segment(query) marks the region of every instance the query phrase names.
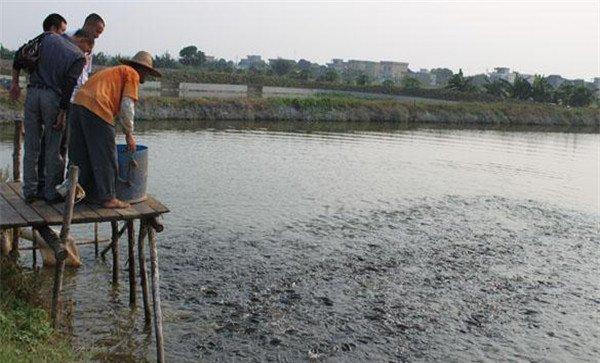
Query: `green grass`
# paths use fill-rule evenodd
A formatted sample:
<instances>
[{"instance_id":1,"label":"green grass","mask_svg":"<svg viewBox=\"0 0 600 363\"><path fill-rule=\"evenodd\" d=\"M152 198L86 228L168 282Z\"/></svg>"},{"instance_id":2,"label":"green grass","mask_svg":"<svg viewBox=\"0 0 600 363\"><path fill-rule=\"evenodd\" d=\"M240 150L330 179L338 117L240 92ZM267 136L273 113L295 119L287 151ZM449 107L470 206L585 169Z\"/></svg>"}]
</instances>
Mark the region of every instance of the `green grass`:
<instances>
[{"instance_id":1,"label":"green grass","mask_svg":"<svg viewBox=\"0 0 600 363\"><path fill-rule=\"evenodd\" d=\"M283 113L285 117L285 108L292 108L302 113L309 120L326 119L337 119L329 111L340 115L346 113L348 118L357 121L420 122L434 119L439 123L473 123L527 125L542 125L597 126L600 122L600 113L598 107L570 108L558 105L518 101L484 102L433 102L374 98L365 98L340 94L328 94L309 97L285 98L201 98L197 99L152 97L142 97L139 103L139 119L178 118L169 116L169 110L183 110L187 116L199 119L212 119L218 116L221 111L230 116L236 116L241 120L249 119L256 120L278 120ZM16 103L9 100L6 92L0 92L0 107L12 109L22 107L22 103ZM159 115L153 111L161 108L166 109Z\"/></svg>"},{"instance_id":2,"label":"green grass","mask_svg":"<svg viewBox=\"0 0 600 363\"><path fill-rule=\"evenodd\" d=\"M71 362L80 360L75 353L70 345L53 330L48 313L40 307L41 303L39 296L39 287L34 275L25 273L21 268L4 258L0 256L0 362Z\"/></svg>"},{"instance_id":3,"label":"green grass","mask_svg":"<svg viewBox=\"0 0 600 363\"><path fill-rule=\"evenodd\" d=\"M342 111L363 110L372 114L396 112L400 115L408 114L415 115L426 113L456 117L463 115L493 119L509 119L518 124L518 119L531 120L537 117L555 121L559 123L574 123L583 118L598 120L599 114L598 109L593 107L573 108L550 104L542 104L530 102L507 101L499 102L461 102L433 103L425 101L409 101L389 99L371 99L340 95L324 95L320 96L293 98L242 98L228 99L206 98L194 99L162 98L142 98L141 103L148 108L165 106L169 107L194 109L207 107L212 108L229 108L263 110L275 110L280 107L292 107L298 111L309 112L320 112L333 110Z\"/></svg>"}]
</instances>

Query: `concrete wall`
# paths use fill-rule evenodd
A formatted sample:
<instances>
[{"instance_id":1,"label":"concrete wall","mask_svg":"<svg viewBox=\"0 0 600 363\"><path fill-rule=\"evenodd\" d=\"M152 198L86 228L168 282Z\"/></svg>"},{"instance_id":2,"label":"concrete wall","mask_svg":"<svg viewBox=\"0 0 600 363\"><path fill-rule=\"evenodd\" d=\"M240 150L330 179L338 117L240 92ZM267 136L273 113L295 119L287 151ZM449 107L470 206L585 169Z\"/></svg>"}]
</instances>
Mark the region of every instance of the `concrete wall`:
<instances>
[{"instance_id":1,"label":"concrete wall","mask_svg":"<svg viewBox=\"0 0 600 363\"><path fill-rule=\"evenodd\" d=\"M194 83L180 83L179 88L179 96L185 98L215 97L222 98L243 97L247 95L248 87L244 85L216 84Z\"/></svg>"},{"instance_id":2,"label":"concrete wall","mask_svg":"<svg viewBox=\"0 0 600 363\"><path fill-rule=\"evenodd\" d=\"M249 87L245 85L219 84L195 83L184 83L174 84L166 85L169 89L170 93L165 93L162 82L156 81L148 81L140 86L140 96L155 97L164 96L190 98L190 99L207 97L222 98L226 98L247 97L249 93ZM433 103L452 103L452 101L438 100L407 96L388 95L384 94L350 91L331 90L323 89L314 89L287 87L280 87L264 86L262 89L262 95L258 95L254 92L253 97L275 98L284 97L294 98L303 97L309 97L318 95L329 94L346 95L355 97L381 99L391 99L403 101L417 101ZM10 84L11 76L0 75L0 84L4 83ZM21 77L21 86L25 88L26 84L25 77Z\"/></svg>"}]
</instances>

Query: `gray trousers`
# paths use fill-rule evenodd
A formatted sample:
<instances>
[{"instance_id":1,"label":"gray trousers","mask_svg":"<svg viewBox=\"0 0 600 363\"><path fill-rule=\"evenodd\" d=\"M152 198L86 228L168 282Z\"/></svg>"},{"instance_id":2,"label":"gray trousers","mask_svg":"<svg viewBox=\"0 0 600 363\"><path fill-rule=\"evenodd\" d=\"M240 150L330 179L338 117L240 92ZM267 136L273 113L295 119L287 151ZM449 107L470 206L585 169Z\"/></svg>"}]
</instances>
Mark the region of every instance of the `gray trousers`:
<instances>
[{"instance_id":1,"label":"gray trousers","mask_svg":"<svg viewBox=\"0 0 600 363\"><path fill-rule=\"evenodd\" d=\"M38 162L38 195L43 195L45 185L44 180L45 151L45 148L41 147ZM60 149L60 153L63 163L65 163L67 155L68 137L68 121L62 133ZM41 142L43 146L45 143L45 137L46 136L42 135ZM67 118L69 112L67 109Z\"/></svg>"},{"instance_id":2,"label":"gray trousers","mask_svg":"<svg viewBox=\"0 0 600 363\"><path fill-rule=\"evenodd\" d=\"M68 152L70 163L79 167L79 182L90 199L97 202L104 202L116 197L115 189L118 166L116 144L116 128L109 124L86 108L72 103L69 118L69 143Z\"/></svg>"},{"instance_id":3,"label":"gray trousers","mask_svg":"<svg viewBox=\"0 0 600 363\"><path fill-rule=\"evenodd\" d=\"M62 131L54 130L52 126L56 120L59 110L60 97L53 90L28 87L24 110L24 127L25 131L23 173L24 178L23 191L25 198L37 196L49 200L53 200L59 197L54 188L63 181L65 164L60 154L60 147L62 135ZM42 147L44 151L44 162L38 178L38 160ZM38 196L38 183L43 175L44 188ZM42 135L44 136L42 145Z\"/></svg>"}]
</instances>

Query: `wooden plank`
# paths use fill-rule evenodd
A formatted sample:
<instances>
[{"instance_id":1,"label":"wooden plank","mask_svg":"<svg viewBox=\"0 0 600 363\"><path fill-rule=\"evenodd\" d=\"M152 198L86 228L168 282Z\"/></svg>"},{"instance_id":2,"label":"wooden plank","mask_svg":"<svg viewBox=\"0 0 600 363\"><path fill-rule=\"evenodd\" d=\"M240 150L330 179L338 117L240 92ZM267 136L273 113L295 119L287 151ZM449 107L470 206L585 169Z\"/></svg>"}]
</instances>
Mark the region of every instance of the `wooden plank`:
<instances>
[{"instance_id":1,"label":"wooden plank","mask_svg":"<svg viewBox=\"0 0 600 363\"><path fill-rule=\"evenodd\" d=\"M113 209L110 209L104 208L98 204L87 202L86 205L101 217L102 220L107 221L116 220L121 219L121 215Z\"/></svg>"},{"instance_id":2,"label":"wooden plank","mask_svg":"<svg viewBox=\"0 0 600 363\"><path fill-rule=\"evenodd\" d=\"M157 212L146 203L146 201L145 201L138 203L134 204L133 203L131 207L137 211L140 215L141 216L151 216L159 214L158 212Z\"/></svg>"},{"instance_id":3,"label":"wooden plank","mask_svg":"<svg viewBox=\"0 0 600 363\"><path fill-rule=\"evenodd\" d=\"M86 221L91 222L100 220L100 216L92 209L86 204L81 202L77 204L76 204L74 208L74 212L81 216L82 220L79 221L79 223Z\"/></svg>"},{"instance_id":4,"label":"wooden plank","mask_svg":"<svg viewBox=\"0 0 600 363\"><path fill-rule=\"evenodd\" d=\"M88 203L88 206L104 220L107 221L118 220L131 219L135 219L140 218L140 213L131 207L122 209L114 209L104 208L97 204Z\"/></svg>"},{"instance_id":5,"label":"wooden plank","mask_svg":"<svg viewBox=\"0 0 600 363\"><path fill-rule=\"evenodd\" d=\"M145 202L149 206L159 213L165 213L169 212L169 209L153 197L149 195Z\"/></svg>"},{"instance_id":6,"label":"wooden plank","mask_svg":"<svg viewBox=\"0 0 600 363\"><path fill-rule=\"evenodd\" d=\"M20 214L12 207L4 197L0 197L0 227L14 227L27 226L28 224L26 220L22 218Z\"/></svg>"},{"instance_id":7,"label":"wooden plank","mask_svg":"<svg viewBox=\"0 0 600 363\"><path fill-rule=\"evenodd\" d=\"M100 216L88 206L84 203L79 203L74 206L73 210L73 214L72 223L87 223L101 220ZM61 202L53 205L54 209L59 213L63 213L65 207L65 203Z\"/></svg>"},{"instance_id":8,"label":"wooden plank","mask_svg":"<svg viewBox=\"0 0 600 363\"><path fill-rule=\"evenodd\" d=\"M44 219L36 212L13 190L5 183L0 183L0 193L23 218L29 223L36 225L45 223Z\"/></svg>"},{"instance_id":9,"label":"wooden plank","mask_svg":"<svg viewBox=\"0 0 600 363\"><path fill-rule=\"evenodd\" d=\"M38 200L28 205L33 209L45 220L46 224L58 225L62 223L62 216L59 212L58 214L55 209L44 201ZM22 199L22 195L21 184L18 182L12 182L8 184L14 192L15 191Z\"/></svg>"},{"instance_id":10,"label":"wooden plank","mask_svg":"<svg viewBox=\"0 0 600 363\"><path fill-rule=\"evenodd\" d=\"M140 219L139 218L156 216L163 213L169 212L168 208L151 196L144 201L139 203L133 204L128 208L122 209L108 209L93 203L84 201L77 204L74 208L73 223L85 223L106 221ZM20 182L12 182L1 185L0 190L4 196L5 200L28 225L41 224L46 224L57 225L62 223L62 215L64 207L64 203L49 204L41 200L28 204L23 199L22 191Z\"/></svg>"},{"instance_id":11,"label":"wooden plank","mask_svg":"<svg viewBox=\"0 0 600 363\"><path fill-rule=\"evenodd\" d=\"M122 218L127 220L132 219L140 218L140 213L130 206L129 208L117 209L113 209L122 216Z\"/></svg>"}]
</instances>

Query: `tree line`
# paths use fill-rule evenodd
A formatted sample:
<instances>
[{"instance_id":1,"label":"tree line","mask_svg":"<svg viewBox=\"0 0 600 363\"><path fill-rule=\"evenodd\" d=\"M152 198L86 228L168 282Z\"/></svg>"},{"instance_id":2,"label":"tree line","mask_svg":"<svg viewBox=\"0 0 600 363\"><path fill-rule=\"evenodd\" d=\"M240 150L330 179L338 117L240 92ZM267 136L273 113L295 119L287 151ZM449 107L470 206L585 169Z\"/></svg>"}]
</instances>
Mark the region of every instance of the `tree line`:
<instances>
[{"instance_id":1,"label":"tree line","mask_svg":"<svg viewBox=\"0 0 600 363\"><path fill-rule=\"evenodd\" d=\"M225 84L230 79L270 79L282 85L295 85L299 86L314 85L325 87L344 88L373 90L393 94L409 93L426 97L430 92L436 96L446 97L443 89L461 95L466 99L475 99L516 100L559 104L569 106L587 106L598 101L594 90L584 85L576 85L566 82L555 88L551 85L546 77L537 74L531 83L521 75L516 75L513 83L501 79L491 80L485 76L484 82L475 82L475 77L464 76L462 69L456 74L448 68L433 68L429 73L435 77L435 86L419 78L420 74L410 72L397 83L391 80L383 80L373 79L362 71L346 70L339 72L332 68L302 59L298 61L283 59L272 59L267 62L257 62L248 67L240 68L232 61L221 58L210 60L196 45L189 45L180 50L177 58L167 52L154 56L154 65L158 68L183 71L192 80L197 73L201 78L222 79ZM112 56L103 52L96 52L94 56L94 64L108 66L120 64L121 55ZM14 52L0 45L0 58L12 59Z\"/></svg>"},{"instance_id":2,"label":"tree line","mask_svg":"<svg viewBox=\"0 0 600 363\"><path fill-rule=\"evenodd\" d=\"M446 68L434 68L429 72L435 77L436 87L419 80L415 74L410 74L402 79L399 84L391 80L379 81L371 78L363 72L350 70L339 72L332 68L302 59L298 61L283 59L272 59L267 62L255 64L245 69L238 69L234 62L221 59L208 62L205 53L193 45L180 49L179 58L173 58L168 52L154 57L155 67L170 69L186 69L232 73L279 77L294 81L307 82L309 81L351 86L368 86L381 85L384 91L395 94L399 89L414 93L427 93L428 88L442 88L464 94L486 95L505 100L509 99L545 103L552 103L577 107L588 106L597 101L595 90L583 85L576 85L566 82L556 88L551 85L546 77L537 74L531 83L522 76L517 74L513 83L502 79L490 80L486 78L483 85L474 85L474 78L464 76L462 69L456 74L451 70ZM111 57L100 52L94 56L96 64L110 65L118 63L119 56Z\"/></svg>"},{"instance_id":3,"label":"tree line","mask_svg":"<svg viewBox=\"0 0 600 363\"><path fill-rule=\"evenodd\" d=\"M486 80L482 86L477 86L473 84L473 79L464 76L462 70L449 78L446 88L459 91L472 93L483 92L497 97L501 99L509 99L525 101L532 101L542 103L553 103L567 106L580 107L588 106L598 99L594 93L598 90L582 85L576 85L570 82L564 82L557 87L553 87L548 80L548 78L541 75L535 75L532 82L517 73L512 83L504 79Z\"/></svg>"}]
</instances>

